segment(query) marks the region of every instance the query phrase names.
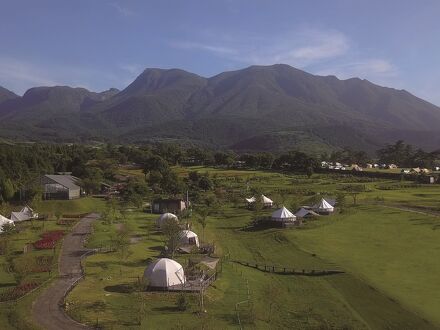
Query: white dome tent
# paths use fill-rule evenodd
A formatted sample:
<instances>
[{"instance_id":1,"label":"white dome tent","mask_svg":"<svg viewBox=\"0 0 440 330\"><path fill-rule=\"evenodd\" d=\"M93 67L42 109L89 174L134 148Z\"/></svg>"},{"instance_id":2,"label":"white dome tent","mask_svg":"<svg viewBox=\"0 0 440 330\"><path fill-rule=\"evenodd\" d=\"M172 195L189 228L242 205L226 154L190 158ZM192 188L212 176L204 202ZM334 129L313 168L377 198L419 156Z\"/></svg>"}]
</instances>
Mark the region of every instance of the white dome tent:
<instances>
[{"instance_id":1,"label":"white dome tent","mask_svg":"<svg viewBox=\"0 0 440 330\"><path fill-rule=\"evenodd\" d=\"M328 202L323 198L322 198L320 202L314 206L314 210L319 213L322 214L328 214L333 212L334 211L334 207Z\"/></svg>"},{"instance_id":2,"label":"white dome tent","mask_svg":"<svg viewBox=\"0 0 440 330\"><path fill-rule=\"evenodd\" d=\"M1 215L0 216L0 233L4 232L3 231L3 226L9 224L13 226L14 226L14 222L11 220Z\"/></svg>"},{"instance_id":3,"label":"white dome tent","mask_svg":"<svg viewBox=\"0 0 440 330\"><path fill-rule=\"evenodd\" d=\"M199 242L198 235L192 231L188 230L185 230L181 232L180 243L184 245L194 245L198 247L199 247Z\"/></svg>"},{"instance_id":4,"label":"white dome tent","mask_svg":"<svg viewBox=\"0 0 440 330\"><path fill-rule=\"evenodd\" d=\"M175 215L171 213L163 213L156 221L156 225L160 228L162 228L168 220L169 221L174 221L177 223L179 222L178 217Z\"/></svg>"},{"instance_id":5,"label":"white dome tent","mask_svg":"<svg viewBox=\"0 0 440 330\"><path fill-rule=\"evenodd\" d=\"M149 286L156 288L169 288L176 285L181 285L185 284L186 280L183 268L180 264L175 261L171 259L166 258L162 258L156 260L147 267L144 273L144 279L148 280Z\"/></svg>"},{"instance_id":6,"label":"white dome tent","mask_svg":"<svg viewBox=\"0 0 440 330\"><path fill-rule=\"evenodd\" d=\"M287 222L294 222L297 220L295 215L286 208L283 205L283 207L273 212L271 216L272 221Z\"/></svg>"}]
</instances>

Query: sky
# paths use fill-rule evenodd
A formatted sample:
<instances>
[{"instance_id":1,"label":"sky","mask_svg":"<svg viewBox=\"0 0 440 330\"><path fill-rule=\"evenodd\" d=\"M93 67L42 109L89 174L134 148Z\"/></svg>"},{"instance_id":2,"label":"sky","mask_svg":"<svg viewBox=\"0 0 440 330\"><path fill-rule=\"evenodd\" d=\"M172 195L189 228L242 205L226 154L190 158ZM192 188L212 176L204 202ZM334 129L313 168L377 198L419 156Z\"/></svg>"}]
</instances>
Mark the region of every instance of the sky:
<instances>
[{"instance_id":1,"label":"sky","mask_svg":"<svg viewBox=\"0 0 440 330\"><path fill-rule=\"evenodd\" d=\"M240 69L252 65L266 65L284 63L317 75L334 75L341 79L359 77L381 85L405 90L440 106L440 1L436 0L175 0L150 1L146 0L0 0L0 85L21 95L29 88L37 86L67 85L84 87L97 92L113 87L123 89L146 68L180 68L207 77L226 71Z\"/></svg>"}]
</instances>

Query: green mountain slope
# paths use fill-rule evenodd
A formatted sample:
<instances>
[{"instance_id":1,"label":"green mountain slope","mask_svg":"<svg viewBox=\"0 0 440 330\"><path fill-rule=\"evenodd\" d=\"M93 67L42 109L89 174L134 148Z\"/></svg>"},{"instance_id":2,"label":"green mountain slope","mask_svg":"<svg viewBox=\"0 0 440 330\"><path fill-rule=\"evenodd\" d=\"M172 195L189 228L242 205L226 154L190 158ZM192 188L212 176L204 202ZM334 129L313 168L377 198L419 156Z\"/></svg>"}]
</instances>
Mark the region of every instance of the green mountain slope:
<instances>
[{"instance_id":1,"label":"green mountain slope","mask_svg":"<svg viewBox=\"0 0 440 330\"><path fill-rule=\"evenodd\" d=\"M340 80L333 76L316 76L283 64L268 66L252 66L241 70L225 72L210 78L206 78L178 69L147 69L122 91L112 89L101 93L94 93L82 88L74 88L61 86L32 88L21 97L15 97L0 90L0 127L2 136L37 140L84 141L91 139L138 142L154 139L173 139L220 147L231 147L241 150L271 150L313 147L317 150L347 146L367 150L374 150L385 143L404 138L408 142L432 149L440 146L440 108L404 91L379 86L357 78Z\"/></svg>"}]
</instances>

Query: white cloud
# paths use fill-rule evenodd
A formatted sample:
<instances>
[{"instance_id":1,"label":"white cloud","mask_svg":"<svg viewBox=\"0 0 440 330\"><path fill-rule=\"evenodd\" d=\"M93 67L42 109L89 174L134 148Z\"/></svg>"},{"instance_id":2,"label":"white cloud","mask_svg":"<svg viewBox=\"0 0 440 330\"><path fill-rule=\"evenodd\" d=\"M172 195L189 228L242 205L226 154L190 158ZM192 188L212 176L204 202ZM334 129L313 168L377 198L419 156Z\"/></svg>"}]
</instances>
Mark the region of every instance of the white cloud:
<instances>
[{"instance_id":1,"label":"white cloud","mask_svg":"<svg viewBox=\"0 0 440 330\"><path fill-rule=\"evenodd\" d=\"M323 69L315 71L314 73L320 75L334 75L341 79L346 79L356 77L369 80L374 83L385 86L391 86L395 88L403 88L402 82L400 78L400 74L398 69L392 63L385 59L375 58L367 58L342 64L330 65Z\"/></svg>"},{"instance_id":2,"label":"white cloud","mask_svg":"<svg viewBox=\"0 0 440 330\"><path fill-rule=\"evenodd\" d=\"M293 49L291 55L294 59L310 61L320 60L340 56L346 53L350 49L348 40L344 35L338 32L323 32L311 31L305 35L311 44Z\"/></svg>"},{"instance_id":3,"label":"white cloud","mask_svg":"<svg viewBox=\"0 0 440 330\"><path fill-rule=\"evenodd\" d=\"M224 54L228 55L233 55L237 54L237 50L228 47L212 45L210 44L205 44L196 42L182 41L177 41L169 43L172 47L177 48L191 50L201 50L211 52L220 55L224 55Z\"/></svg>"},{"instance_id":4,"label":"white cloud","mask_svg":"<svg viewBox=\"0 0 440 330\"><path fill-rule=\"evenodd\" d=\"M299 67L305 67L316 62L333 58L340 56L346 53L350 47L348 39L345 35L337 31L329 30L328 31L307 29L291 33L285 33L275 38L271 37L239 36L235 37L227 36L223 36L217 42L213 42L214 37L204 35L204 39L210 40L206 42L200 41L178 41L170 43L171 47L187 50L206 51L229 60L249 64L266 65L264 64L284 63Z\"/></svg>"},{"instance_id":5,"label":"white cloud","mask_svg":"<svg viewBox=\"0 0 440 330\"><path fill-rule=\"evenodd\" d=\"M324 75L328 75L332 74L337 76L341 78L347 78L355 76L360 76L375 75L383 77L396 77L398 74L397 68L387 60L381 59L375 58L377 59L365 59L338 65L321 70L317 72L317 74Z\"/></svg>"},{"instance_id":6,"label":"white cloud","mask_svg":"<svg viewBox=\"0 0 440 330\"><path fill-rule=\"evenodd\" d=\"M125 17L127 17L135 15L135 12L119 4L114 2L115 3L109 3L108 5L112 7L121 15Z\"/></svg>"}]
</instances>

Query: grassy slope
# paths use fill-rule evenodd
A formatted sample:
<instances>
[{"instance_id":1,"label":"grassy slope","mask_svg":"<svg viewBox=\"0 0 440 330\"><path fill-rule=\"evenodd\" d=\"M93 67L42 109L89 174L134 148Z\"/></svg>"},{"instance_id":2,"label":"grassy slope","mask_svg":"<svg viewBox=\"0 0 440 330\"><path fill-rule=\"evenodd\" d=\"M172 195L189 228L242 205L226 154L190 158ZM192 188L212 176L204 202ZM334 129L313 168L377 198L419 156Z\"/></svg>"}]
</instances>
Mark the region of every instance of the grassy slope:
<instances>
[{"instance_id":1,"label":"grassy slope","mask_svg":"<svg viewBox=\"0 0 440 330\"><path fill-rule=\"evenodd\" d=\"M405 223L409 218L418 216L420 221L427 222L426 217L405 212L395 211L377 206L362 206L338 216L326 217L308 225L305 230L270 230L247 232L240 229L252 218L252 212L229 205L222 208L219 214L210 218L206 233L207 238L215 242L220 253L230 254L232 259L315 269L343 267L349 273L330 277L314 278L273 275L235 264L224 263L222 276L207 293L207 314L202 317L192 313L196 310L196 298L192 297L193 305L189 312L177 312L174 307L176 295L152 293L143 295L146 313L141 321L142 327L153 327L171 328L180 325L186 328L205 326L222 329L236 326L235 303L245 299L244 284L247 279L251 291L253 311L243 310L243 317L253 319L253 327L260 328L279 327L313 328L325 324L335 328L410 329L431 329L430 325L407 310L413 310L436 323L436 316L433 312L437 307L438 295L429 291L436 292L437 280L424 270L429 268L434 274L439 272L432 255L438 247L435 231L428 225L417 226ZM144 235L144 240L130 247L131 255L122 265L117 253L91 256L87 263L88 277L68 297L73 302L71 314L92 324L96 323L97 313L90 309L98 302L105 302L105 309L98 315L105 326L118 328L122 325L136 327L142 299L135 294L113 292L111 287L120 288L120 284L133 285L142 274L148 259L157 257L162 238L153 233L151 225L154 216L134 212L129 222L137 234ZM312 181L301 177L254 171L235 171L197 168L220 176L224 186L243 188L245 181L251 180L253 187L259 187L269 194L278 189L291 189L291 194L286 198L287 202L304 198L295 194L295 190L311 190L333 195L342 185L353 182L350 178L339 178L317 175ZM386 201L398 198L433 204L439 187L410 188L406 192L377 190L377 184L395 184L383 181L378 182L365 182L371 191L360 196L361 204L369 202L376 196L384 197ZM90 244L100 247L115 229L99 223ZM268 307L271 295L276 297L276 312L269 316ZM415 247L408 259L400 252L410 245ZM414 306L427 297L429 307ZM418 259L424 261L425 269L415 265ZM201 234L201 228L194 222L195 231ZM419 240L413 244L417 237L426 237L426 241ZM313 256L306 250L316 252L319 257ZM189 169L180 169L181 176ZM177 258L184 264L186 258Z\"/></svg>"},{"instance_id":2,"label":"grassy slope","mask_svg":"<svg viewBox=\"0 0 440 330\"><path fill-rule=\"evenodd\" d=\"M415 311L440 325L440 295L436 294L439 290L438 274L440 274L440 264L439 259L434 257L440 253L440 231L433 230L433 224L440 222L440 218L388 209L378 206L364 206L345 215L336 216L328 219L332 224L309 230L305 230L288 233L290 237L306 250L315 252L324 259L333 261L400 302L407 308Z\"/></svg>"}]
</instances>

